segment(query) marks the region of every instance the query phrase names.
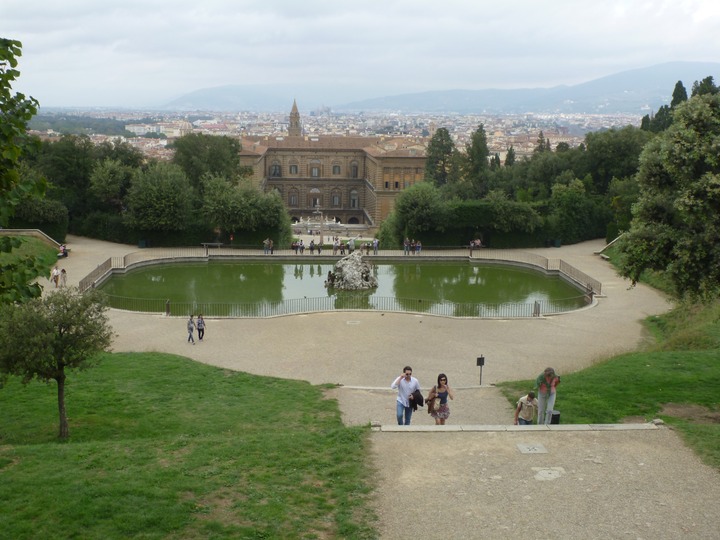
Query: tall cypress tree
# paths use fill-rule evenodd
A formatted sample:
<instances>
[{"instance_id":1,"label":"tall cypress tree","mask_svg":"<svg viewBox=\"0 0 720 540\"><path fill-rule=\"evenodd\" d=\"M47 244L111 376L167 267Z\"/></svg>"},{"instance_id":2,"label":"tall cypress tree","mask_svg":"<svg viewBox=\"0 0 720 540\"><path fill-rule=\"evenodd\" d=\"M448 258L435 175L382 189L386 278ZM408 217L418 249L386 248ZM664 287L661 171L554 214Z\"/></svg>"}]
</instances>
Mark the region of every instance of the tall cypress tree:
<instances>
[{"instance_id":1,"label":"tall cypress tree","mask_svg":"<svg viewBox=\"0 0 720 540\"><path fill-rule=\"evenodd\" d=\"M677 82L673 91L671 105L669 106L673 109L678 105L688 100L687 92L681 81L677 81Z\"/></svg>"},{"instance_id":2,"label":"tall cypress tree","mask_svg":"<svg viewBox=\"0 0 720 540\"><path fill-rule=\"evenodd\" d=\"M450 179L453 166L453 160L456 152L456 148L446 128L439 128L430 140L426 153L425 180L433 182L437 186L441 186L447 184Z\"/></svg>"}]
</instances>

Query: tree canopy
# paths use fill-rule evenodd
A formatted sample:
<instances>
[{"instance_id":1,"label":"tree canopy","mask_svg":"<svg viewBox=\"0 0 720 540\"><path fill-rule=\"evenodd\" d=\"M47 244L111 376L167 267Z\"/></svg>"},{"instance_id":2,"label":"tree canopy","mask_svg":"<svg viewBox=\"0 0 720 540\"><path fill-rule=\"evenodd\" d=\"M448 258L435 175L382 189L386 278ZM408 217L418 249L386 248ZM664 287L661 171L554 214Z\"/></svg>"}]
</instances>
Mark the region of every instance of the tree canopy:
<instances>
[{"instance_id":1,"label":"tree canopy","mask_svg":"<svg viewBox=\"0 0 720 540\"><path fill-rule=\"evenodd\" d=\"M639 199L633 210L633 219L629 233L622 239L621 250L623 254L622 273L636 282L645 269L662 270L668 274L680 295L708 298L717 297L720 284L720 179L720 95L708 93L696 95L676 109L672 126L649 143L642 152L637 180L640 190Z\"/></svg>"},{"instance_id":2,"label":"tree canopy","mask_svg":"<svg viewBox=\"0 0 720 540\"><path fill-rule=\"evenodd\" d=\"M191 222L194 195L187 177L180 167L171 163L158 162L151 165L145 170L137 170L133 178L127 199L128 207L126 218L131 225L139 230L152 231L179 231L188 228Z\"/></svg>"},{"instance_id":3,"label":"tree canopy","mask_svg":"<svg viewBox=\"0 0 720 540\"><path fill-rule=\"evenodd\" d=\"M214 136L192 133L179 138L173 144L175 151L173 162L181 167L193 186L202 194L202 186L201 179L204 175L209 174L225 177L228 181L237 182L243 172L240 165L240 142L236 139L224 136Z\"/></svg>"},{"instance_id":4,"label":"tree canopy","mask_svg":"<svg viewBox=\"0 0 720 540\"><path fill-rule=\"evenodd\" d=\"M106 306L102 293L93 289L81 295L74 289L59 289L41 298L33 299L23 304L8 304L0 308L0 373L4 377L11 375L20 377L25 385L34 379L45 382L52 381L57 382L60 438L68 438L69 430L65 402L66 369L84 369L94 366L99 353L109 348L112 336L106 313Z\"/></svg>"},{"instance_id":5,"label":"tree canopy","mask_svg":"<svg viewBox=\"0 0 720 540\"><path fill-rule=\"evenodd\" d=\"M20 160L24 154L38 147L39 142L27 134L27 124L37 111L38 102L33 98L26 98L24 94L12 92L12 84L20 74L16 68L18 63L17 59L21 54L22 44L18 41L0 38L0 227L6 227L17 206L30 197L39 197L44 194L46 186L45 179L39 175L25 175L21 173ZM34 280L48 270L34 257L28 256L8 263L0 264L0 303L23 301L40 295L42 289ZM0 252L9 253L20 245L20 239L2 236L0 240Z\"/></svg>"}]
</instances>

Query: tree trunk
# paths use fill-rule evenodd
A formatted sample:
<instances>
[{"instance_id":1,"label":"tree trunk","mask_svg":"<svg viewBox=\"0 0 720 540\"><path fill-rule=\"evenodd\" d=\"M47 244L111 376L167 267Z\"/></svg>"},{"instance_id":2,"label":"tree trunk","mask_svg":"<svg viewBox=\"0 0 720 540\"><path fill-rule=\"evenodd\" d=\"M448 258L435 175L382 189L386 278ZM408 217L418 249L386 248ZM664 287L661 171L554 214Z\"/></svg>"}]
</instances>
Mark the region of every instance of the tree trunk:
<instances>
[{"instance_id":1,"label":"tree trunk","mask_svg":"<svg viewBox=\"0 0 720 540\"><path fill-rule=\"evenodd\" d=\"M64 390L65 392L65 376L64 372L60 377L56 378L58 389L58 398L59 420L59 439L65 439L69 437L69 429L66 412Z\"/></svg>"}]
</instances>

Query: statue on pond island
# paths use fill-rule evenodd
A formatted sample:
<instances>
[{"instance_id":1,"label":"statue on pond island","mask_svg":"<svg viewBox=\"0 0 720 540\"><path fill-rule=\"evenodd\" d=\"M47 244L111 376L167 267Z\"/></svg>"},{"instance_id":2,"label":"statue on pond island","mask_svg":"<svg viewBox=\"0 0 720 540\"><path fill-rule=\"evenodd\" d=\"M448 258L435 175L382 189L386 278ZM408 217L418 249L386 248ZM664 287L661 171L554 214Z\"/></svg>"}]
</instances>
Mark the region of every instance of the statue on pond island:
<instances>
[{"instance_id":1,"label":"statue on pond island","mask_svg":"<svg viewBox=\"0 0 720 540\"><path fill-rule=\"evenodd\" d=\"M344 290L365 290L374 288L378 286L377 280L372 274L372 265L368 262L364 261L359 249L349 255L342 258L336 263L334 272L329 272L326 282L326 287Z\"/></svg>"}]
</instances>

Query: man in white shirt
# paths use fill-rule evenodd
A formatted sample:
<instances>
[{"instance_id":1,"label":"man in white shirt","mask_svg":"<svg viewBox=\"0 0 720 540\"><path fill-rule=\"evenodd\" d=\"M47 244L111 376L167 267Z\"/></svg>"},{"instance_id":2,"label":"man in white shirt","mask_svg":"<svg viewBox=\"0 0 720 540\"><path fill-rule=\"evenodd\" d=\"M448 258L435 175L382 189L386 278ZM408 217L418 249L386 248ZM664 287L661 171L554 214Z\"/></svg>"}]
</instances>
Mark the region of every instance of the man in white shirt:
<instances>
[{"instance_id":1,"label":"man in white shirt","mask_svg":"<svg viewBox=\"0 0 720 540\"><path fill-rule=\"evenodd\" d=\"M520 398L518 401L515 412L514 425L532 425L535 414L538 408L538 401L535 397L535 392L529 392L528 394Z\"/></svg>"},{"instance_id":2,"label":"man in white shirt","mask_svg":"<svg viewBox=\"0 0 720 540\"><path fill-rule=\"evenodd\" d=\"M391 385L391 389L398 389L397 403L396 408L398 425L410 425L413 410L412 406L413 392L420 391L419 381L414 377L412 377L412 367L406 366L403 370L403 374L397 377Z\"/></svg>"}]
</instances>

